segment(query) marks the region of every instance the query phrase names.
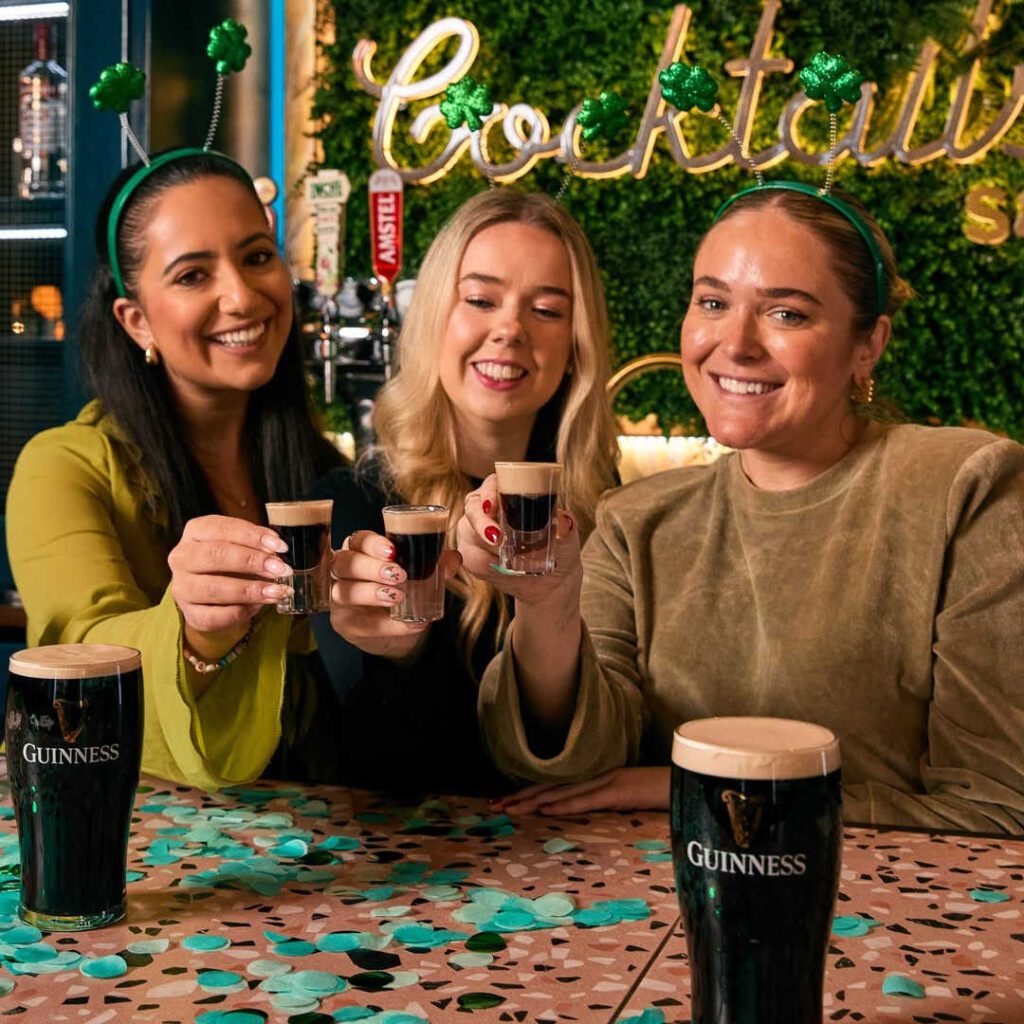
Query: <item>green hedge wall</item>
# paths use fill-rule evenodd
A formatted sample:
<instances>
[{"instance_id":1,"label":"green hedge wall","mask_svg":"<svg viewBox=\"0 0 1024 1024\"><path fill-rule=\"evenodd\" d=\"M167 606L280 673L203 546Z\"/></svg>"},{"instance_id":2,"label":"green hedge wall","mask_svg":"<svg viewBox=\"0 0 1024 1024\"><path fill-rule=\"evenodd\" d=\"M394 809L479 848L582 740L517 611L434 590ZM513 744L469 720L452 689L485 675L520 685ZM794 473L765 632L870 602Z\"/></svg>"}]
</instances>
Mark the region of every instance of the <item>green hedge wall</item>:
<instances>
[{"instance_id":1,"label":"green hedge wall","mask_svg":"<svg viewBox=\"0 0 1024 1024\"><path fill-rule=\"evenodd\" d=\"M955 424L972 420L1024 440L1024 238L1012 237L1002 246L979 246L963 236L965 197L974 184L995 184L1012 197L1024 192L1024 163L993 151L975 165L956 165L944 158L916 168L890 162L868 171L847 160L838 169L837 184L855 193L873 210L893 241L902 270L920 296L900 317L878 376L882 393L914 420ZM628 101L631 127L586 151L598 159L628 146L643 109L671 15L671 5L631 0L463 0L457 4L428 0L332 0L321 0L320 17L336 22L336 43L322 47L328 68L319 80L315 104L327 166L343 169L352 181L346 250L349 271L364 272L370 267L365 182L372 171L371 134L376 101L357 87L351 68L351 53L359 37L377 41L374 71L383 80L410 42L432 21L453 14L475 23L482 45L471 73L491 86L495 101L528 103L545 111L554 131L577 102L610 87ZM674 349L688 296L692 254L718 203L752 176L734 167L703 175L688 174L675 164L661 140L646 178L572 182L563 201L588 232L603 271L613 324L616 365L645 352ZM888 136L897 113L902 83L928 31L945 45L912 142L920 145L943 132L952 82L965 63L956 56L974 5L948 0L804 0L783 6L776 21L772 54L784 53L800 66L818 49L839 50L881 88L869 142ZM760 0L696 0L683 58L706 66L720 84L724 110L733 111L740 82L723 72L724 61L747 55L763 8ZM436 230L460 203L485 185L466 156L448 176L428 187L406 187L405 274L412 276ZM995 2L999 32L986 48L969 121L981 128L991 122L1008 92L1014 62L1024 60L1024 2ZM617 410L638 419L654 410L663 428L701 429L699 417L676 374L649 374L622 393ZM799 88L794 75L766 77L754 133L755 150L776 141L779 111ZM437 99L413 106L398 119L396 154L410 165L425 164L430 151L408 140L407 128L418 109ZM556 191L562 176L560 166L547 159L515 186ZM697 152L724 142L719 125L705 119L687 129ZM768 173L820 183L823 173L788 160ZM825 142L828 120L819 105L805 116L802 130ZM1024 114L1007 139L1024 145Z\"/></svg>"}]
</instances>

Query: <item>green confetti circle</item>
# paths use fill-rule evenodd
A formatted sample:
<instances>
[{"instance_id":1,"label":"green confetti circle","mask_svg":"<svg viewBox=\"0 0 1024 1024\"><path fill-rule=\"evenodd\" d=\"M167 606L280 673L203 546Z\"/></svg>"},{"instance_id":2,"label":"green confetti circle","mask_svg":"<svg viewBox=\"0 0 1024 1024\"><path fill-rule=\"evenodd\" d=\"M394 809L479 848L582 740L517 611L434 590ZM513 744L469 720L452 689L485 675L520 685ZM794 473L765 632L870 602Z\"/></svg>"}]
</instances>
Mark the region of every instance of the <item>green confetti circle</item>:
<instances>
[{"instance_id":1,"label":"green confetti circle","mask_svg":"<svg viewBox=\"0 0 1024 1024\"><path fill-rule=\"evenodd\" d=\"M199 973L198 982L201 987L209 989L218 989L235 988L240 985L245 986L244 978L234 972L215 970L207 970Z\"/></svg>"},{"instance_id":2,"label":"green confetti circle","mask_svg":"<svg viewBox=\"0 0 1024 1024\"><path fill-rule=\"evenodd\" d=\"M493 932L479 932L470 937L466 942L466 949L472 952L487 953L494 953L503 950L507 947L506 941L500 934Z\"/></svg>"},{"instance_id":3,"label":"green confetti circle","mask_svg":"<svg viewBox=\"0 0 1024 1024\"><path fill-rule=\"evenodd\" d=\"M904 975L896 974L888 974L884 981L882 988L884 994L893 995L902 995L914 998L925 998L925 989L918 982Z\"/></svg>"},{"instance_id":4,"label":"green confetti circle","mask_svg":"<svg viewBox=\"0 0 1024 1024\"><path fill-rule=\"evenodd\" d=\"M80 964L79 969L82 974L88 977L100 979L109 979L122 976L127 973L127 965L124 959L118 954L95 959L86 959Z\"/></svg>"},{"instance_id":5,"label":"green confetti circle","mask_svg":"<svg viewBox=\"0 0 1024 1024\"><path fill-rule=\"evenodd\" d=\"M491 993L475 992L473 993L466 993L458 997L457 1001L460 1008L468 1010L487 1009L498 1006L505 1002L504 997Z\"/></svg>"},{"instance_id":6,"label":"green confetti circle","mask_svg":"<svg viewBox=\"0 0 1024 1024\"><path fill-rule=\"evenodd\" d=\"M186 937L181 944L185 949L198 952L220 950L230 945L230 941L226 937L206 934L197 934Z\"/></svg>"}]
</instances>

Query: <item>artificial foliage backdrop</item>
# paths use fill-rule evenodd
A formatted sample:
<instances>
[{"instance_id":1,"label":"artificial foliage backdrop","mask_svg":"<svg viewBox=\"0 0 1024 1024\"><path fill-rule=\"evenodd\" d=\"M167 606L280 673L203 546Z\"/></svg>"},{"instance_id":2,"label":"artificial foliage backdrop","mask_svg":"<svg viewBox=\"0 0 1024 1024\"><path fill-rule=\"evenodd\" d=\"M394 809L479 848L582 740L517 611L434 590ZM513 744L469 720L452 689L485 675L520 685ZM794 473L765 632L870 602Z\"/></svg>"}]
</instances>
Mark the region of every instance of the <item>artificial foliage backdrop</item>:
<instances>
[{"instance_id":1,"label":"artificial foliage backdrop","mask_svg":"<svg viewBox=\"0 0 1024 1024\"><path fill-rule=\"evenodd\" d=\"M1024 440L1024 239L1013 234L1001 246L978 245L964 237L964 202L973 185L992 185L1005 191L1007 215L1024 218L1024 164L994 148L982 161L963 166L942 158L916 167L889 161L868 170L847 158L837 168L837 186L858 195L880 220L918 297L896 322L894 337L878 373L880 391L913 420L956 424L973 421ZM611 138L587 145L587 159L607 159L628 147L639 124L672 13L672 4L637 0L395 0L320 0L320 23L325 61L314 105L327 166L343 169L351 178L346 255L350 274L369 268L366 185L372 164L372 127L377 101L358 87L351 68L352 50L360 37L378 42L372 69L384 80L406 47L431 23L451 14L475 23L482 43L470 74L490 86L494 102L525 102L544 111L555 133L576 103L613 88L627 103L627 125ZM922 43L930 36L943 46L911 143L918 146L943 134L955 79L976 55L983 58L964 135L970 140L991 124L1009 93L1014 65L1024 62L1024 0L994 0L991 38L975 48L967 31L976 5L953 0L790 0L778 12L771 52L802 66L819 48L840 52L880 88L868 138L871 144L890 136ZM675 349L688 296L693 251L721 200L752 181L752 174L733 166L707 174L689 174L673 162L662 137L644 179L572 180L562 201L584 226L602 267L613 326L614 361L617 366L643 353ZM764 7L759 0L696 0L682 60L705 65L721 86L719 98L727 114L734 112L740 81L723 70L726 60L747 57ZM461 202L487 185L466 154L446 177L428 186L406 186L404 276L412 276L437 229ZM648 374L623 392L616 410L638 420L655 411L663 429L701 430L700 420L677 374ZM751 143L755 152L776 142L781 108L800 89L795 73L766 76ZM394 152L404 166L424 165L449 136L443 127L422 147L408 137L413 116L436 98L412 105L398 120ZM683 126L693 152L716 149L726 140L716 121L695 115ZM512 187L557 191L562 177L561 164L545 159ZM800 123L803 136L827 149L827 116L819 103ZM821 183L824 171L788 160L766 174ZM1024 145L1024 113L1005 140ZM439 69L454 49L453 44L419 74ZM849 106L840 115L840 137L851 115Z\"/></svg>"}]
</instances>

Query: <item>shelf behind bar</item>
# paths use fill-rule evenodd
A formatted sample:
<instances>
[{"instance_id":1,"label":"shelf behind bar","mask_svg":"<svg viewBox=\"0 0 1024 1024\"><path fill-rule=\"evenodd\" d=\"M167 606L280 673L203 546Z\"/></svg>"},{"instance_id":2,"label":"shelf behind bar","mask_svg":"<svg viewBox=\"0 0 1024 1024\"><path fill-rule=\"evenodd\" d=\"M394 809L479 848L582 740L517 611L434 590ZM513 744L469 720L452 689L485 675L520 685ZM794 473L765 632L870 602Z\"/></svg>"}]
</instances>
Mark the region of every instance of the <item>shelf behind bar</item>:
<instances>
[{"instance_id":1,"label":"shelf behind bar","mask_svg":"<svg viewBox=\"0 0 1024 1024\"><path fill-rule=\"evenodd\" d=\"M13 3L8 0L0 0L0 22L15 22L29 20L38 20L54 18L66 18L69 13L69 3L62 0L40 0L40 2L25 2L21 0Z\"/></svg>"},{"instance_id":2,"label":"shelf behind bar","mask_svg":"<svg viewBox=\"0 0 1024 1024\"><path fill-rule=\"evenodd\" d=\"M64 346L66 342L56 339L51 336L44 336L24 334L15 334L8 330L0 331L0 346L29 346L50 349L57 346Z\"/></svg>"},{"instance_id":3,"label":"shelf behind bar","mask_svg":"<svg viewBox=\"0 0 1024 1024\"><path fill-rule=\"evenodd\" d=\"M0 196L0 228L50 226L63 227L65 220L65 202L63 198L49 197L30 200L7 196Z\"/></svg>"}]
</instances>

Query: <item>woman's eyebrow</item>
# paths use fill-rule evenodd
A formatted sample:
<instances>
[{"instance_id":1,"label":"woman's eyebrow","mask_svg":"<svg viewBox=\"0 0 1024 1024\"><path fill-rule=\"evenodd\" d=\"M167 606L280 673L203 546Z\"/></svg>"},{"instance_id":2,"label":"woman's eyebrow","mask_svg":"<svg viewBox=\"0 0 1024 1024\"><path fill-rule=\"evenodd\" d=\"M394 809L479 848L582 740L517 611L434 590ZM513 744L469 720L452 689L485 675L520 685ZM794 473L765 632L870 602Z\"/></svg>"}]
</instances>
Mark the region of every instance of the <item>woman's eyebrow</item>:
<instances>
[{"instance_id":1,"label":"woman's eyebrow","mask_svg":"<svg viewBox=\"0 0 1024 1024\"><path fill-rule=\"evenodd\" d=\"M469 280L477 281L488 284L502 285L506 282L500 277L480 272L469 272L459 279L460 284ZM571 293L566 289L559 286L549 285L540 285L532 290L533 294L554 294L571 300Z\"/></svg>"}]
</instances>

